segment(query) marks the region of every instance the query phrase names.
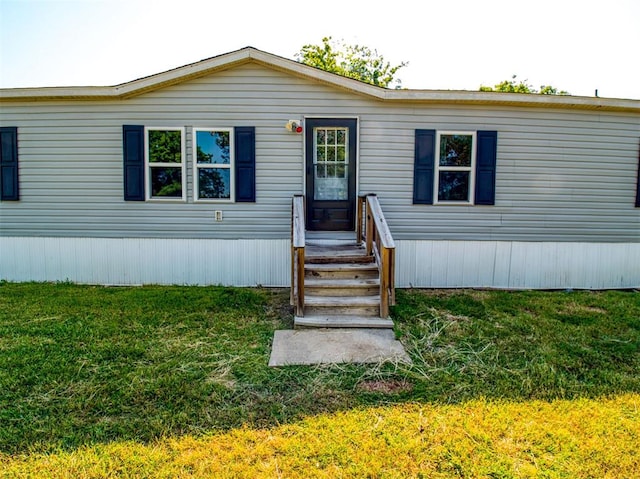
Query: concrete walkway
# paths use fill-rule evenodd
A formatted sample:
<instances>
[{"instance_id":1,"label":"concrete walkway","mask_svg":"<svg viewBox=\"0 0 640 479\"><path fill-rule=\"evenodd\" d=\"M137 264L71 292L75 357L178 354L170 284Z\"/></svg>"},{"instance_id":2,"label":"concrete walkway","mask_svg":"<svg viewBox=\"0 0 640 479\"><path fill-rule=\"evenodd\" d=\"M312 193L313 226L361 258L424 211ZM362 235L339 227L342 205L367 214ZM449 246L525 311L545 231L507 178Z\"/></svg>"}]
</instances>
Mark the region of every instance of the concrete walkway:
<instances>
[{"instance_id":1,"label":"concrete walkway","mask_svg":"<svg viewBox=\"0 0 640 479\"><path fill-rule=\"evenodd\" d=\"M279 330L275 332L269 366L302 365L341 363L373 363L383 361L394 361L411 362L401 343L395 339L394 331L386 329L367 329L346 328L342 329L319 329Z\"/></svg>"}]
</instances>

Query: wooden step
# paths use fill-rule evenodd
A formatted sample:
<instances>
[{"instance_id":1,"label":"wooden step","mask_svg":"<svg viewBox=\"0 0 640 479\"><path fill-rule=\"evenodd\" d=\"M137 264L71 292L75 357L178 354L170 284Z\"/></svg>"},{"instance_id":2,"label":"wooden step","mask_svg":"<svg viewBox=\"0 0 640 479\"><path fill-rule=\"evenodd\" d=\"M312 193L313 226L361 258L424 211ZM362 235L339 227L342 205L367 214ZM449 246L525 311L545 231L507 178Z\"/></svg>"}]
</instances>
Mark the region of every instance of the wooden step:
<instances>
[{"instance_id":1,"label":"wooden step","mask_svg":"<svg viewBox=\"0 0 640 479\"><path fill-rule=\"evenodd\" d=\"M380 295L358 296L345 296L305 295L304 306L305 315L323 315L328 314L342 316L360 316L379 317L380 313Z\"/></svg>"},{"instance_id":2,"label":"wooden step","mask_svg":"<svg viewBox=\"0 0 640 479\"><path fill-rule=\"evenodd\" d=\"M328 315L306 315L303 317L296 316L294 319L294 328L378 328L393 329L393 321L389 319L384 319L351 315L351 316L327 314Z\"/></svg>"},{"instance_id":3,"label":"wooden step","mask_svg":"<svg viewBox=\"0 0 640 479\"><path fill-rule=\"evenodd\" d=\"M305 255L310 256L331 256L333 257L344 256L365 255L366 251L365 246L353 243L347 244L321 244L307 243L305 250Z\"/></svg>"},{"instance_id":4,"label":"wooden step","mask_svg":"<svg viewBox=\"0 0 640 479\"><path fill-rule=\"evenodd\" d=\"M370 255L369 256L365 255L341 256L337 257L325 256L305 256L305 264L322 264L335 263L338 261L341 263L371 263L374 261L374 257Z\"/></svg>"},{"instance_id":5,"label":"wooden step","mask_svg":"<svg viewBox=\"0 0 640 479\"><path fill-rule=\"evenodd\" d=\"M305 276L309 277L324 278L357 279L378 278L378 266L374 263L329 263L327 264L305 264Z\"/></svg>"},{"instance_id":6,"label":"wooden step","mask_svg":"<svg viewBox=\"0 0 640 479\"><path fill-rule=\"evenodd\" d=\"M333 263L337 262L344 263L369 263L374 261L373 255L367 255L363 245L349 244L347 245L311 245L305 248L305 263L310 264L314 264Z\"/></svg>"},{"instance_id":7,"label":"wooden step","mask_svg":"<svg viewBox=\"0 0 640 479\"><path fill-rule=\"evenodd\" d=\"M379 294L380 290L380 283L378 278L353 279L327 278L309 277L305 279L305 293L314 296L366 296Z\"/></svg>"}]
</instances>

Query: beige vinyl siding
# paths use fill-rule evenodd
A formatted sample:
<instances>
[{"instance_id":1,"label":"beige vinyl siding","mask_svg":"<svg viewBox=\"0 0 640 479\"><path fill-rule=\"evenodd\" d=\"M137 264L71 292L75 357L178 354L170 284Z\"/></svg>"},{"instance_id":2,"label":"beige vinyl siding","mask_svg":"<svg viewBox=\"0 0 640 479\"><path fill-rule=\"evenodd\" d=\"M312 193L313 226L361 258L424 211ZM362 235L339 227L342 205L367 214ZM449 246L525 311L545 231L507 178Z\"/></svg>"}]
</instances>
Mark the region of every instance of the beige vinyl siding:
<instances>
[{"instance_id":1,"label":"beige vinyl siding","mask_svg":"<svg viewBox=\"0 0 640 479\"><path fill-rule=\"evenodd\" d=\"M10 236L134 238L251 238L280 239L289 237L291 195L303 192L303 136L285 131L285 121L310 116L342 116L359 118L359 192L377 192L395 239L401 240L448 240L640 242L640 209L634 207L640 132L640 114L503 106L424 105L407 102L382 102L251 63L122 101L45 101L1 104L0 124L19 127L20 202L0 202L0 235ZM447 130L498 130L496 206L412 205L414 129ZM187 202L124 202L122 188L122 124L186 128L187 170ZM256 203L193 203L192 127L256 126ZM214 222L214 210L223 210L224 221Z\"/></svg>"},{"instance_id":2,"label":"beige vinyl siding","mask_svg":"<svg viewBox=\"0 0 640 479\"><path fill-rule=\"evenodd\" d=\"M533 241L640 241L640 212L634 205L640 119L637 115L600 114L529 109L452 107L432 109L410 125L418 128L468 130L493 129L498 131L496 206L411 205L412 196L411 183L406 184L404 175L412 176L413 130L404 127L396 129L395 153L384 147L384 128L375 128L368 142L366 123L362 124L361 156L374 159L369 164L361 163L361 191L377 191L395 239L506 240Z\"/></svg>"}]
</instances>

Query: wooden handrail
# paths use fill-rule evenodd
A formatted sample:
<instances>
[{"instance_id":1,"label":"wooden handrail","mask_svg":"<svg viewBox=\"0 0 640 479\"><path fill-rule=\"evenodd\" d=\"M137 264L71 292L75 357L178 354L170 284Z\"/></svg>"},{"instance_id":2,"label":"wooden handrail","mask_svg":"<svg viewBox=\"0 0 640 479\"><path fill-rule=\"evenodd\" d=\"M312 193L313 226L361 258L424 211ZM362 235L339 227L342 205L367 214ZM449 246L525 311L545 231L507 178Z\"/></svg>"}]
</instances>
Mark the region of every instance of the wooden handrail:
<instances>
[{"instance_id":1,"label":"wooden handrail","mask_svg":"<svg viewBox=\"0 0 640 479\"><path fill-rule=\"evenodd\" d=\"M369 194L358 197L358 222L356 235L359 243L364 240L367 255L375 255L380 275L380 316L387 319L389 315L389 306L395 304L395 244L376 195Z\"/></svg>"},{"instance_id":2,"label":"wooden handrail","mask_svg":"<svg viewBox=\"0 0 640 479\"><path fill-rule=\"evenodd\" d=\"M294 308L295 316L304 316L304 273L305 251L305 208L303 195L294 195L292 202L291 241L291 282L290 303Z\"/></svg>"}]
</instances>

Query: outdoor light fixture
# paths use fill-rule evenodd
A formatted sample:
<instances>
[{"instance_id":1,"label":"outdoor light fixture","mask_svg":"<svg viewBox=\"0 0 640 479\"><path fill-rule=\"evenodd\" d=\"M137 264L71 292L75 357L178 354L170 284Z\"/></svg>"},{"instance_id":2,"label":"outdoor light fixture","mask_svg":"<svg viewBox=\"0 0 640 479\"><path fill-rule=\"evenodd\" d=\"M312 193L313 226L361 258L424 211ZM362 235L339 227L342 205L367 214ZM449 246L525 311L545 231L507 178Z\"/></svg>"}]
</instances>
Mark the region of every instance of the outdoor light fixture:
<instances>
[{"instance_id":1,"label":"outdoor light fixture","mask_svg":"<svg viewBox=\"0 0 640 479\"><path fill-rule=\"evenodd\" d=\"M285 126L287 130L296 133L301 133L303 130L302 126L300 121L296 120L289 120Z\"/></svg>"}]
</instances>

